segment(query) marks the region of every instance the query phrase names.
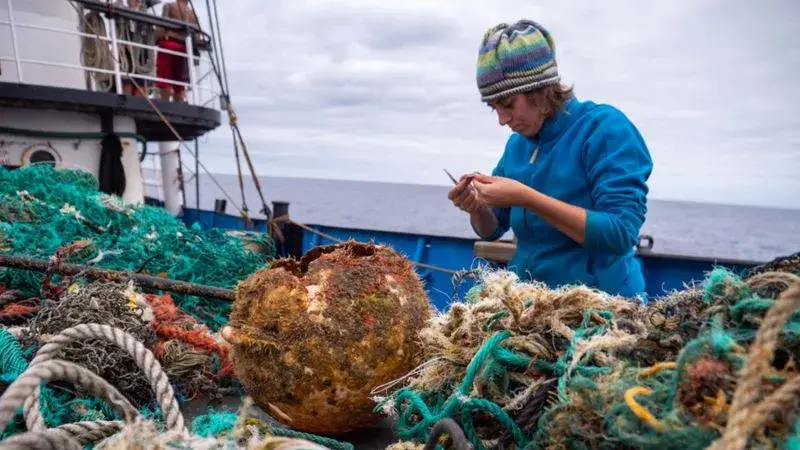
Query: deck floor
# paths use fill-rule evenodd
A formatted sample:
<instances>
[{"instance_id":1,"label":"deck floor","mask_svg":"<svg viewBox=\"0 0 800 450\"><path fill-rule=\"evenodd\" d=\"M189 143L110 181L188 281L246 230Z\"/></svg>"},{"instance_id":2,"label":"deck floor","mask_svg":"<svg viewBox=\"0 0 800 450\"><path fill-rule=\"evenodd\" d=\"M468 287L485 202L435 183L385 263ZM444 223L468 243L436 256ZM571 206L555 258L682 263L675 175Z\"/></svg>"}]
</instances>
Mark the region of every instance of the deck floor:
<instances>
[{"instance_id":1,"label":"deck floor","mask_svg":"<svg viewBox=\"0 0 800 450\"><path fill-rule=\"evenodd\" d=\"M340 441L352 444L356 450L382 450L399 440L393 433L391 422L387 419L380 422L375 428L356 431L344 435L331 437ZM241 407L241 397L227 396L220 401L216 401L212 403L207 400L193 400L185 403L181 408L188 426L195 417L206 413L209 409L234 411ZM253 405L248 413L248 417L253 417L266 422L271 422L275 420L260 408Z\"/></svg>"}]
</instances>

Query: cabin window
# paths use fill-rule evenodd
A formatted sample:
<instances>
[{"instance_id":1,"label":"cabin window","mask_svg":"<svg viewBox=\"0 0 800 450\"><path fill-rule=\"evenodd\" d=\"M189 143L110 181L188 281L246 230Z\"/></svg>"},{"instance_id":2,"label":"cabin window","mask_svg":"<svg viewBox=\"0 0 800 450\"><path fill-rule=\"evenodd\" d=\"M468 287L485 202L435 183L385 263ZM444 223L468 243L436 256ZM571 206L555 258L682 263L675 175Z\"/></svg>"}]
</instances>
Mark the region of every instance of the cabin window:
<instances>
[{"instance_id":1,"label":"cabin window","mask_svg":"<svg viewBox=\"0 0 800 450\"><path fill-rule=\"evenodd\" d=\"M34 144L23 151L21 158L21 164L23 167L32 165L43 164L51 165L56 167L60 166L62 159L57 150L50 145L44 145Z\"/></svg>"},{"instance_id":2,"label":"cabin window","mask_svg":"<svg viewBox=\"0 0 800 450\"><path fill-rule=\"evenodd\" d=\"M31 165L41 163L49 163L55 165L56 161L56 157L50 152L45 150L37 150L29 157L29 162Z\"/></svg>"}]
</instances>

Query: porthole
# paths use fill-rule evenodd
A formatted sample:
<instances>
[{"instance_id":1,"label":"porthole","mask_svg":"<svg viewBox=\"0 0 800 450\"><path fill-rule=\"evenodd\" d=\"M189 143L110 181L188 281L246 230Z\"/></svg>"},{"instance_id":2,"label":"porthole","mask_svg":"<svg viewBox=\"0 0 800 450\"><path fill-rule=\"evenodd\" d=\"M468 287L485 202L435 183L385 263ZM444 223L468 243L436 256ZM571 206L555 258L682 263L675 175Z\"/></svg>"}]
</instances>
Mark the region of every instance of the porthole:
<instances>
[{"instance_id":1,"label":"porthole","mask_svg":"<svg viewBox=\"0 0 800 450\"><path fill-rule=\"evenodd\" d=\"M51 152L44 150L35 150L31 155L29 159L30 164L44 163L48 163L55 164L56 160L55 156Z\"/></svg>"},{"instance_id":2,"label":"porthole","mask_svg":"<svg viewBox=\"0 0 800 450\"><path fill-rule=\"evenodd\" d=\"M39 145L35 145L27 148L22 155L22 166L28 166L38 164L50 164L59 167L61 164L61 157L56 150L49 146Z\"/></svg>"}]
</instances>

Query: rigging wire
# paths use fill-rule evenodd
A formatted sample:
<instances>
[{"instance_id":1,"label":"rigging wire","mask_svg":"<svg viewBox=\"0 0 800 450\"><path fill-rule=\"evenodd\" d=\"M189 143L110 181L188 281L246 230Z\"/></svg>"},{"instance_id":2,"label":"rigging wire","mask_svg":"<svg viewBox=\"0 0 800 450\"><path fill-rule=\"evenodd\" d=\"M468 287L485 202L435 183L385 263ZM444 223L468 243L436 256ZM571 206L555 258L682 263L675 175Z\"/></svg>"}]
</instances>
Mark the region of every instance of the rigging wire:
<instances>
[{"instance_id":1,"label":"rigging wire","mask_svg":"<svg viewBox=\"0 0 800 450\"><path fill-rule=\"evenodd\" d=\"M226 66L226 61L224 55L224 48L222 44L222 37L217 5L217 0L213 0L214 11L214 15L216 22L218 25L219 34L218 37L220 53L220 58L222 65L222 71L224 78L226 91L230 96L230 87L228 83L228 76Z\"/></svg>"},{"instance_id":2,"label":"rigging wire","mask_svg":"<svg viewBox=\"0 0 800 450\"><path fill-rule=\"evenodd\" d=\"M213 58L209 58L212 65L212 69L217 76L219 85L225 99L226 107L229 117L229 123L234 132L234 145L236 148L236 137L241 145L243 154L250 170L251 177L262 204L262 209L260 212L265 215L267 221L272 220L272 212L266 202L260 182L248 150L246 142L238 125L238 119L230 99L229 87L227 84L227 72L224 79L219 67L215 64ZM195 16L198 16L193 0L189 0L189 4ZM205 33L200 23L196 24L201 32ZM215 15L218 21L218 14L215 1ZM244 194L243 183L240 184L243 198ZM222 64L225 64L224 56L221 55ZM218 23L217 30L221 33L219 22ZM222 45L221 35L219 40L220 48Z\"/></svg>"},{"instance_id":3,"label":"rigging wire","mask_svg":"<svg viewBox=\"0 0 800 450\"><path fill-rule=\"evenodd\" d=\"M215 72L221 68L221 72L218 76L218 82L223 92L226 104L230 101L230 90L224 56L224 50L222 42L221 26L219 24L219 18L216 0L213 0L213 16L211 13L212 9L211 0L205 0L206 8L212 42L214 57L217 62L216 66L212 65ZM234 149L237 171L238 180L241 197L242 210L247 214L249 211L244 190L244 184L238 143L235 130L231 126L231 133ZM197 16L197 12L192 2L190 5ZM217 26L214 25L216 20Z\"/></svg>"},{"instance_id":4,"label":"rigging wire","mask_svg":"<svg viewBox=\"0 0 800 450\"><path fill-rule=\"evenodd\" d=\"M230 89L228 84L226 67L222 62L224 59L224 54L221 37L221 30L220 28L216 5L216 0L214 0L214 14L213 18L211 12L212 10L210 0L206 0L206 8L208 12L208 16L210 31L210 35L212 39L212 43L214 50L214 56L217 62L217 67L221 67L222 71L222 76L227 93L230 93ZM217 27L214 26L215 17L216 19ZM219 29L219 35L215 30Z\"/></svg>"}]
</instances>

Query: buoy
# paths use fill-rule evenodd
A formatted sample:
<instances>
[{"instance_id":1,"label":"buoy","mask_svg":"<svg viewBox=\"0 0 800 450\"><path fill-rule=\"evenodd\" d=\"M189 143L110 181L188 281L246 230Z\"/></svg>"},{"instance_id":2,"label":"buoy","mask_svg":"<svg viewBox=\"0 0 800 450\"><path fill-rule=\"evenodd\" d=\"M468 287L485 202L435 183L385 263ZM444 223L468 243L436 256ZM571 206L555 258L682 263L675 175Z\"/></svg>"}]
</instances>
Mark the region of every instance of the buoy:
<instances>
[{"instance_id":1,"label":"buoy","mask_svg":"<svg viewBox=\"0 0 800 450\"><path fill-rule=\"evenodd\" d=\"M298 261L288 258L276 260L238 285L228 325L220 333L230 343L237 377L256 404L292 429L305 432L334 435L374 425L381 417L373 411L375 405L370 396L370 389L405 375L421 362L421 348L417 335L431 317L432 309L421 282L410 261L389 247L351 242L314 248Z\"/></svg>"}]
</instances>

